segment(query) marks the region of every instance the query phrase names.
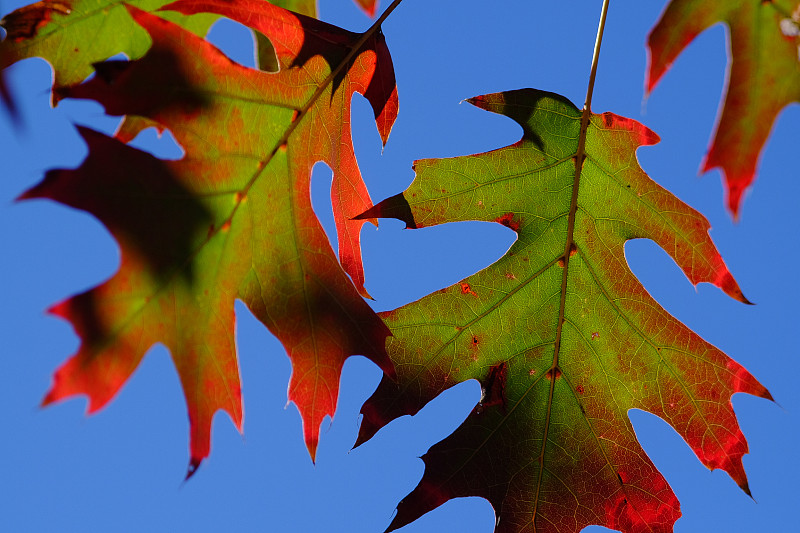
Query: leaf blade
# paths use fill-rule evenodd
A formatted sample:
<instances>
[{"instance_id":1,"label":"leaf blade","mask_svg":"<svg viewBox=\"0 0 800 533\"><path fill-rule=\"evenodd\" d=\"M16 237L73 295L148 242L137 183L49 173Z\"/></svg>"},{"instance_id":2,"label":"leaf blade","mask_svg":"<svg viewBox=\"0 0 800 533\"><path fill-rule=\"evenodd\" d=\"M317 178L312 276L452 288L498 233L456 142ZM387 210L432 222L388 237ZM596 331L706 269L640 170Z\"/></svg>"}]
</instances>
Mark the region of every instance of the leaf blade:
<instances>
[{"instance_id":1,"label":"leaf blade","mask_svg":"<svg viewBox=\"0 0 800 533\"><path fill-rule=\"evenodd\" d=\"M364 215L401 214L411 228L461 220L493 220L517 231L518 239L500 260L473 276L418 301L382 315L393 334L387 347L397 372L397 383L384 379L365 405L358 443L362 443L394 417L415 413L449 385L475 378L482 384L483 401L454 433L427 452L424 480L401 504L390 529L399 528L454 496L483 496L496 508L499 531L579 531L590 523L627 531L669 531L680 514L677 500L661 474L641 450L626 414L630 408L646 409L670 422L709 468L723 468L747 491L741 457L747 449L730 404L730 394L744 392L769 398L768 392L744 369L665 312L638 282L625 261L623 242L633 238L652 238L672 256L694 284L709 281L741 301L746 301L708 236L706 219L653 182L639 167L634 152L641 145L656 143L657 136L639 124L613 114L593 115L586 139L586 155L577 193L575 175L581 112L562 97L541 91L519 90L471 99L482 107L515 119L524 129L523 139L511 146L472 156L416 162L416 179L402 195L380 203ZM574 234L568 233L572 194L577 194Z\"/></svg>"},{"instance_id":2,"label":"leaf blade","mask_svg":"<svg viewBox=\"0 0 800 533\"><path fill-rule=\"evenodd\" d=\"M737 217L745 193L755 179L761 153L780 111L792 102L800 102L800 70L798 30L800 22L800 3L795 1L753 2L703 2L695 0L672 0L647 38L649 55L646 91L650 93L686 46L698 35L716 23L725 23L730 30L730 56L726 88L709 150L701 166L703 173L720 167L726 187L726 205L733 216Z\"/></svg>"},{"instance_id":3,"label":"leaf blade","mask_svg":"<svg viewBox=\"0 0 800 533\"><path fill-rule=\"evenodd\" d=\"M365 355L390 374L393 369L383 346L388 330L364 301L339 263L310 204L310 167L322 159L339 175L341 194L363 185L353 153L347 121L352 93L368 85L374 75L383 77L391 93L373 95L373 102L396 98L390 61L383 41L372 34L362 37L259 1L238 10L229 3L205 3L202 7L234 18L261 17L278 27L278 56L285 64L280 73L266 73L236 65L210 44L166 20L131 7L132 17L152 35L153 47L138 61L97 64L97 76L84 84L62 88L61 97L92 98L112 113L170 130L187 154L179 161L163 161L99 134L83 132L90 144L90 156L76 172L58 171L45 182L57 185L55 189L37 188L26 195L70 203L77 187L106 190L101 199L88 202L82 195L76 206L99 217L121 244L122 268L105 284L56 308L72 322L82 339L81 349L58 373L47 403L80 393L90 396L90 410L96 410L113 397L153 343L163 342L170 350L186 395L191 425L190 476L209 452L211 419L218 409L226 410L241 430L242 406L234 337L233 303L238 297L281 340L294 366L288 394L302 412L305 442L313 459L323 418L335 412L341 367L349 355ZM133 194L118 190L108 175L125 175ZM187 15L200 6L194 1L169 5ZM362 209L370 204L368 197L349 201L345 209ZM324 47L304 37L311 27L323 36ZM345 62L338 85L332 83L337 62ZM93 315L109 323L91 328ZM117 364L124 370L112 376L106 371ZM175 183L179 191L162 190L165 183ZM384 114L387 135L394 117ZM303 49L310 53L296 65L297 56ZM147 179L160 184L148 193ZM339 217L337 224L361 225ZM381 67L375 58L382 53L387 55ZM91 300L92 306L77 306L81 299Z\"/></svg>"}]
</instances>

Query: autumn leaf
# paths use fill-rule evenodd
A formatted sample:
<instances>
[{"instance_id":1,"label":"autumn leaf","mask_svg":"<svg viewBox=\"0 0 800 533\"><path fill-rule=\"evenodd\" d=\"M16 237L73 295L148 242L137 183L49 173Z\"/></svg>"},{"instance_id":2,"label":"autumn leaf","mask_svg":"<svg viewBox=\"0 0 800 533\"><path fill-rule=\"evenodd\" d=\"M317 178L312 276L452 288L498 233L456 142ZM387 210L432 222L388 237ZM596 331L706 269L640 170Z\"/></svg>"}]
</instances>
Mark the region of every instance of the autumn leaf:
<instances>
[{"instance_id":1,"label":"autumn leaf","mask_svg":"<svg viewBox=\"0 0 800 533\"><path fill-rule=\"evenodd\" d=\"M92 64L123 52L131 59L137 59L143 56L150 46L150 39L146 32L135 23L124 6L130 5L149 12L158 10L170 1L165 0L42 0L16 10L3 18L0 24L7 32L7 38L0 46L7 53L0 55L0 70L22 59L33 57L40 57L48 61L54 68L54 88L57 89L83 81L93 72ZM210 14L192 17L190 21L186 16L174 12L160 11L159 16L172 21L202 37L218 17ZM316 0L275 0L273 4L316 18ZM375 13L378 0L355 0L372 17ZM266 46L260 41L260 47Z\"/></svg>"},{"instance_id":2,"label":"autumn leaf","mask_svg":"<svg viewBox=\"0 0 800 533\"><path fill-rule=\"evenodd\" d=\"M145 31L134 22L124 5L128 4L146 11L155 11L167 4L169 0L131 0L127 2L120 0L43 0L16 10L3 18L0 24L7 32L6 40L0 44L6 51L0 68L4 68L19 60L32 57L41 57L50 63L54 70L54 88L58 89L81 82L93 73L92 64L123 52L131 59L137 59L143 56L150 46L151 40ZM163 12L161 16L169 19L200 35L204 35L210 26L218 17L210 15L195 17L190 21L186 17L176 13Z\"/></svg>"},{"instance_id":3,"label":"autumn leaf","mask_svg":"<svg viewBox=\"0 0 800 533\"><path fill-rule=\"evenodd\" d=\"M255 32L257 50L258 66L263 70L270 72L274 72L279 70L274 58L274 49L272 44L268 38L259 32ZM297 13L316 18L318 17L317 0L269 0L272 4ZM370 17L374 17L377 8L378 0L354 0Z\"/></svg>"},{"instance_id":4,"label":"autumn leaf","mask_svg":"<svg viewBox=\"0 0 800 533\"><path fill-rule=\"evenodd\" d=\"M273 45L268 38L259 32L255 32L258 67L263 70L270 72L277 72L279 67L275 58L275 53ZM270 0L272 4L292 11L300 14L316 18L318 17L317 0ZM370 17L373 17L377 8L377 0L355 0Z\"/></svg>"},{"instance_id":5,"label":"autumn leaf","mask_svg":"<svg viewBox=\"0 0 800 533\"><path fill-rule=\"evenodd\" d=\"M248 25L273 39L282 71L272 75L236 64L207 42L176 25L132 7L129 13L152 36L153 46L139 61L109 61L95 66L97 75L86 83L61 89L60 97L91 98L101 103L109 114L139 118L171 131L186 153L180 161L164 161L93 131L82 129L90 154L80 169L50 171L43 182L26 193L23 198L49 198L92 213L102 221L118 241L122 256L120 270L107 282L54 307L53 312L71 321L82 341L79 351L58 370L45 404L78 394L88 395L90 413L102 407L118 392L152 344L164 343L172 354L187 400L191 429L190 475L209 452L211 419L216 410L225 410L241 430L242 414L239 373L235 350L234 300L239 298L281 340L294 366L288 394L303 416L305 440L313 459L321 420L335 411L341 367L349 355L364 354L389 374L393 371L383 344L389 332L359 294L347 274L364 287L358 236L363 221L348 220L371 205L354 157L350 131L350 102L354 92L363 93L373 106L380 135L385 143L397 112L397 95L389 52L379 31L355 34L262 2L180 1L165 7L186 15L210 11ZM344 271L312 209L309 189L312 166L322 160L334 170L332 193Z\"/></svg>"},{"instance_id":6,"label":"autumn leaf","mask_svg":"<svg viewBox=\"0 0 800 533\"><path fill-rule=\"evenodd\" d=\"M392 419L414 413L448 387L472 378L481 382L482 400L460 428L425 454L425 474L419 486L401 503L390 529L397 529L455 496L483 496L496 508L499 532L576 533L591 523L628 532L668 532L680 514L679 504L666 481L640 447L628 417L629 409L641 409L662 417L676 429L707 467L725 469L745 491L749 491L741 459L748 449L732 409L730 395L742 391L769 399L769 393L742 367L687 328L658 305L631 272L625 258L624 242L638 238L652 239L671 255L692 283L711 282L739 301L747 302L710 239L707 220L650 179L638 166L635 149L658 142L656 134L634 121L609 113L591 116L583 144L580 111L565 98L548 92L529 89L476 97L467 101L483 109L507 116L522 126L524 134L517 144L478 155L417 161L415 180L407 190L376 205L363 216L395 217L412 229L465 220L494 221L514 230L519 238L499 261L458 283L382 316L394 335L386 343L398 380L384 379L364 406L359 445Z\"/></svg>"},{"instance_id":7,"label":"autumn leaf","mask_svg":"<svg viewBox=\"0 0 800 533\"><path fill-rule=\"evenodd\" d=\"M683 49L699 34L716 23L723 22L729 27L731 52L726 92L711 146L702 166L704 172L719 167L724 174L728 209L737 217L744 193L754 180L760 155L779 112L791 102L800 102L800 2L793 0L752 1L747 0L672 0L649 35L648 44L650 57L646 88L649 94Z\"/></svg>"}]
</instances>

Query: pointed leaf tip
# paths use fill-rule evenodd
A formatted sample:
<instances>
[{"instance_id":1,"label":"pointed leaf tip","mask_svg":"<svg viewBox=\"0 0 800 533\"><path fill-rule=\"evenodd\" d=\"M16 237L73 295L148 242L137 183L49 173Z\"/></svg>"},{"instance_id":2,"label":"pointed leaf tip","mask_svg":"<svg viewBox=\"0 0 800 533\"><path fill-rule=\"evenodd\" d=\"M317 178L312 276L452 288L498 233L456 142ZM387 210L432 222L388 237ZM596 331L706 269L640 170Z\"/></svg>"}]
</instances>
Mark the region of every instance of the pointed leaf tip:
<instances>
[{"instance_id":1,"label":"pointed leaf tip","mask_svg":"<svg viewBox=\"0 0 800 533\"><path fill-rule=\"evenodd\" d=\"M724 23L728 26L729 55L725 93L719 110L712 141L702 168L704 173L717 167L721 169L726 189L726 207L736 221L744 195L755 179L759 160L778 114L789 104L800 101L800 68L796 36L785 36L782 24L785 20L796 32L797 23L788 18L794 4L769 1L730 2L725 0L703 1L671 0L648 36L648 59L647 92L651 91L680 54L698 35L715 24Z\"/></svg>"},{"instance_id":2,"label":"pointed leaf tip","mask_svg":"<svg viewBox=\"0 0 800 533\"><path fill-rule=\"evenodd\" d=\"M194 476L197 472L199 468L203 461L204 458L192 457L187 468L187 472L183 481L186 482Z\"/></svg>"},{"instance_id":3,"label":"pointed leaf tip","mask_svg":"<svg viewBox=\"0 0 800 533\"><path fill-rule=\"evenodd\" d=\"M317 435L316 437L307 438L305 442L308 451L313 464L316 464L316 454L319 440Z\"/></svg>"},{"instance_id":4,"label":"pointed leaf tip","mask_svg":"<svg viewBox=\"0 0 800 533\"><path fill-rule=\"evenodd\" d=\"M416 222L410 206L403 193L399 193L380 202L354 218L360 220L364 220L378 218L394 218L406 223L407 229L416 229L420 227Z\"/></svg>"}]
</instances>

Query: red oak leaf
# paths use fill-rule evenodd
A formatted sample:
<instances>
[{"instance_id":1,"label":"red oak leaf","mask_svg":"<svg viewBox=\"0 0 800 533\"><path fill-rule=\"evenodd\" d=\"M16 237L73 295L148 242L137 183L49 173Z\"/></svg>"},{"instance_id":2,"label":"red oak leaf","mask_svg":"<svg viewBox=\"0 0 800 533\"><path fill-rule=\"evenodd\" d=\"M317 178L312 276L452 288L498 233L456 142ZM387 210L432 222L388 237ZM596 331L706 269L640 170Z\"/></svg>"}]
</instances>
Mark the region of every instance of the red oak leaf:
<instances>
[{"instance_id":1,"label":"red oak leaf","mask_svg":"<svg viewBox=\"0 0 800 533\"><path fill-rule=\"evenodd\" d=\"M725 22L730 30L730 59L726 93L709 151L702 166L704 172L719 167L724 175L727 192L727 205L732 214L737 218L744 193L754 180L759 157L779 112L791 102L800 102L800 2L792 0L753 1L749 0L672 0L651 32L648 41L650 59L646 85L647 92L651 91L684 48L700 33L718 22Z\"/></svg>"},{"instance_id":2,"label":"red oak leaf","mask_svg":"<svg viewBox=\"0 0 800 533\"><path fill-rule=\"evenodd\" d=\"M382 316L393 333L386 347L397 371L397 380L384 379L364 407L359 444L396 417L415 413L446 388L471 378L481 382L482 400L458 430L424 454L425 474L419 486L401 502L390 529L401 527L454 496L483 496L496 508L498 532L578 533L591 523L630 533L670 532L681 511L675 495L639 444L628 417L630 408L655 413L673 426L707 467L725 469L744 490L748 490L742 459L748 448L732 410L731 395L739 391L769 398L769 393L742 367L679 322L656 303L629 269L623 250L627 239L650 238L671 255L692 283L711 282L739 301L747 302L708 235L709 225L704 217L651 180L638 166L635 149L658 142L658 136L637 122L610 113L588 114L586 130L582 129L582 112L562 96L529 89L475 97L469 103L512 119L523 127L523 139L509 147L471 156L417 161L415 180L407 190L374 206L364 216L395 217L413 228L467 220L494 221L515 230L519 238L499 261L460 282Z\"/></svg>"},{"instance_id":3,"label":"red oak leaf","mask_svg":"<svg viewBox=\"0 0 800 533\"><path fill-rule=\"evenodd\" d=\"M50 198L97 215L118 241L122 256L120 270L107 282L54 307L53 312L70 320L81 338L81 349L58 370L45 404L76 394L88 395L90 413L105 405L126 381L149 348L160 341L170 349L186 395L191 425L191 474L209 452L211 419L216 410L226 410L241 429L242 409L234 336L234 299L240 299L281 340L294 366L288 394L303 416L305 440L313 459L321 420L335 411L341 367L348 356L361 353L392 374L383 343L390 332L359 295L364 286L357 233L364 221L349 219L371 205L354 157L350 133L350 102L354 92L361 92L373 106L379 131L385 143L397 112L397 96L390 57L381 33L354 34L260 1L180 1L167 7L186 16L205 11L232 18L267 35L274 44L281 70L274 74L241 67L202 39L172 23L132 7L132 17L148 32L154 43L145 56L135 61L112 61L95 65L97 76L84 84L59 89L59 97L94 98L111 113L170 130L187 154L180 161L164 161L87 129L80 130L89 146L89 156L79 169L52 171L23 198ZM312 166L322 160L334 170L333 204L341 244L343 271L311 207L309 187Z\"/></svg>"}]
</instances>

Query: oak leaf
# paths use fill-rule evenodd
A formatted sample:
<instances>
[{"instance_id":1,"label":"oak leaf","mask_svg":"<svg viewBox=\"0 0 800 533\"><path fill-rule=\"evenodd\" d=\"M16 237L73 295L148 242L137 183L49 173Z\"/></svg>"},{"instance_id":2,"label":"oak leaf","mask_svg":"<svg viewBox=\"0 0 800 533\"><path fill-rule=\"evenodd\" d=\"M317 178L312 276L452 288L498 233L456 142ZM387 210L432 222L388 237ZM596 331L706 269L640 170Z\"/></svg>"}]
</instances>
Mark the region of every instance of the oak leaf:
<instances>
[{"instance_id":1,"label":"oak leaf","mask_svg":"<svg viewBox=\"0 0 800 533\"><path fill-rule=\"evenodd\" d=\"M322 418L335 412L341 368L347 356L365 355L390 374L393 370L383 347L389 331L362 298L363 276L358 238L363 221L350 218L372 205L355 161L350 133L350 103L354 92L360 92L372 103L380 135L385 143L397 113L397 95L389 52L380 33L355 34L259 1L179 1L165 7L187 16L201 11L227 16L271 37L282 70L274 75L238 65L201 38L163 19L131 7L130 14L152 37L153 45L141 60L98 63L93 80L58 90L61 97L94 98L112 115L124 115L170 130L186 153L180 161L163 161L91 130L82 129L90 154L79 169L52 171L22 198L49 198L95 214L117 239L122 255L120 270L106 283L55 306L52 312L71 321L82 341L79 351L58 370L45 404L80 393L88 396L90 413L102 407L116 394L154 343L164 343L172 354L187 400L191 429L190 475L209 452L211 419L216 410L225 410L241 430L242 406L234 337L234 299L240 299L282 342L294 366L288 392L303 417L305 440L313 459ZM344 271L312 209L309 189L312 166L322 160L334 170L332 194Z\"/></svg>"},{"instance_id":2,"label":"oak leaf","mask_svg":"<svg viewBox=\"0 0 800 533\"><path fill-rule=\"evenodd\" d=\"M0 70L24 58L41 57L51 64L54 71L54 90L81 82L93 73L92 65L122 52L130 59L139 59L149 49L151 40L146 31L134 22L125 6L131 5L146 11L156 11L170 0L131 0L127 2L120 0L42 0L18 9L4 17L0 23L7 33L6 39L0 45L5 51L0 64ZM218 17L208 15L191 19L174 12L163 12L162 16L170 19L199 35L204 35L210 26Z\"/></svg>"},{"instance_id":3,"label":"oak leaf","mask_svg":"<svg viewBox=\"0 0 800 533\"><path fill-rule=\"evenodd\" d=\"M725 176L727 209L737 218L744 193L754 180L760 155L779 112L791 102L800 102L800 2L793 0L752 1L748 0L672 0L649 35L648 44L650 57L646 85L646 92L650 93L680 53L696 36L718 22L724 22L729 28L731 54L726 91L712 142L702 167L703 172L719 167Z\"/></svg>"},{"instance_id":4,"label":"oak leaf","mask_svg":"<svg viewBox=\"0 0 800 533\"><path fill-rule=\"evenodd\" d=\"M80 82L92 73L92 64L123 52L130 59L141 58L150 46L150 37L133 20L124 6L130 5L149 12L157 11L171 0L41 0L7 14L0 22L8 35L0 46L6 52L0 56L0 70L21 59L39 56L50 63L54 70L54 88L57 89ZM219 17L210 14L188 18L176 12L161 11L158 16L168 19L201 36L205 35L211 25ZM316 0L275 0L273 4L313 17L317 15ZM372 17L376 11L377 0L355 0ZM268 46L259 39L260 47Z\"/></svg>"},{"instance_id":5,"label":"oak leaf","mask_svg":"<svg viewBox=\"0 0 800 533\"><path fill-rule=\"evenodd\" d=\"M275 55L274 46L266 36L259 32L255 32L258 68L270 72L275 72L279 69ZM297 13L315 18L318 18L317 0L270 0L272 4ZM370 17L373 17L377 8L377 0L355 0Z\"/></svg>"},{"instance_id":6,"label":"oak leaf","mask_svg":"<svg viewBox=\"0 0 800 533\"><path fill-rule=\"evenodd\" d=\"M741 459L748 449L729 400L736 391L770 398L770 394L745 369L676 320L655 302L630 270L623 251L626 240L650 238L671 255L692 283L711 282L738 301L747 302L709 237L707 220L650 179L637 164L636 148L658 142L657 135L635 121L609 113L587 115L586 135L582 135L582 114L569 100L551 93L528 89L475 97L467 101L483 109L509 117L523 127L523 138L516 144L478 155L415 162L416 179L407 190L378 204L363 215L399 218L411 229L466 220L495 221L515 231L519 238L496 263L456 284L381 316L393 332L386 346L397 372L397 381L384 378L364 407L358 445L395 417L415 413L446 388L471 378L481 382L482 400L453 434L424 454L425 473L420 484L400 505L390 530L400 527L455 496L483 496L495 507L499 532L575 533L594 523L629 533L670 531L680 514L678 500L639 444L628 417L629 409L641 409L660 416L674 427L708 468L723 468L745 491L749 491Z\"/></svg>"}]
</instances>

